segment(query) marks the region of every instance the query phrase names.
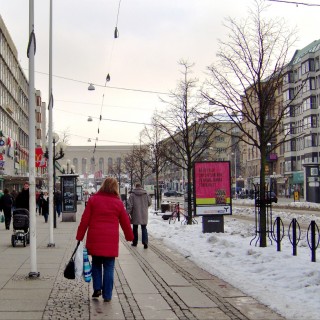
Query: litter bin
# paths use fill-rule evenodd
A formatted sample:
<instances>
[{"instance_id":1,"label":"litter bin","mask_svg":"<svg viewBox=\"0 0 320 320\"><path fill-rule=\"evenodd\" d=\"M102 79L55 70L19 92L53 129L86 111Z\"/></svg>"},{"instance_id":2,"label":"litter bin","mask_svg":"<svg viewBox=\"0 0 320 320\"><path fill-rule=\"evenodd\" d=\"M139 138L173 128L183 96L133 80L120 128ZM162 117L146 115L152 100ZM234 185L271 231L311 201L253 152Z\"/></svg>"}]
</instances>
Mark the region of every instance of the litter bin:
<instances>
[{"instance_id":1,"label":"litter bin","mask_svg":"<svg viewBox=\"0 0 320 320\"><path fill-rule=\"evenodd\" d=\"M170 211L170 204L169 203L167 204L161 204L161 212L164 213L167 211Z\"/></svg>"},{"instance_id":2,"label":"litter bin","mask_svg":"<svg viewBox=\"0 0 320 320\"><path fill-rule=\"evenodd\" d=\"M214 233L212 232L220 233L224 233L224 216L222 215L211 215L209 216L204 216L202 217L202 221L203 233Z\"/></svg>"}]
</instances>

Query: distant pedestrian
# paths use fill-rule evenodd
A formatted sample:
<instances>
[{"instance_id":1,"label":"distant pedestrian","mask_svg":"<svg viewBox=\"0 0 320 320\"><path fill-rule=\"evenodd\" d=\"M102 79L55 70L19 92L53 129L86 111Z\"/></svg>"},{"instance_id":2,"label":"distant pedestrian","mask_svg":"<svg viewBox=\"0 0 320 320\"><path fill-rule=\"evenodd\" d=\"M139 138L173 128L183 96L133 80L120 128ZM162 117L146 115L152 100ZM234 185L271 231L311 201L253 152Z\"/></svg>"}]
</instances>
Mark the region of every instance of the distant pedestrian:
<instances>
[{"instance_id":1,"label":"distant pedestrian","mask_svg":"<svg viewBox=\"0 0 320 320\"><path fill-rule=\"evenodd\" d=\"M142 241L142 245L143 243L145 249L149 248L148 247L148 234L147 230L148 218L148 208L152 203L151 198L148 194L147 191L142 188L140 183L135 183L135 189L132 190L128 201L128 212L131 217L131 222L133 226L134 239L131 246L137 246L138 240L138 226L141 225Z\"/></svg>"},{"instance_id":2,"label":"distant pedestrian","mask_svg":"<svg viewBox=\"0 0 320 320\"><path fill-rule=\"evenodd\" d=\"M15 209L16 207L16 198L18 194L18 193L14 187L11 192L11 195L13 200L13 204L12 209Z\"/></svg>"},{"instance_id":3,"label":"distant pedestrian","mask_svg":"<svg viewBox=\"0 0 320 320\"><path fill-rule=\"evenodd\" d=\"M44 217L45 223L49 222L48 221L49 209L49 198L47 190L46 192L45 190L41 204L41 212Z\"/></svg>"},{"instance_id":4,"label":"distant pedestrian","mask_svg":"<svg viewBox=\"0 0 320 320\"><path fill-rule=\"evenodd\" d=\"M77 231L76 240L82 241L87 231L86 244L87 251L92 257L92 275L94 292L92 297L97 298L102 294L104 301L109 302L112 297L114 278L114 269L115 259L119 254L119 223L123 231L127 241L133 241L133 234L129 219L119 195L119 186L117 180L111 177L107 177L96 194L90 197L84 211Z\"/></svg>"},{"instance_id":5,"label":"distant pedestrian","mask_svg":"<svg viewBox=\"0 0 320 320\"><path fill-rule=\"evenodd\" d=\"M9 191L6 187L4 190L4 195L1 197L0 202L0 206L4 213L5 220L5 224L6 230L9 230L10 228L11 219L12 211L13 200L11 194L10 196Z\"/></svg>"},{"instance_id":6,"label":"distant pedestrian","mask_svg":"<svg viewBox=\"0 0 320 320\"><path fill-rule=\"evenodd\" d=\"M89 198L89 193L86 191L85 190L84 197L85 207L87 205Z\"/></svg>"},{"instance_id":7,"label":"distant pedestrian","mask_svg":"<svg viewBox=\"0 0 320 320\"><path fill-rule=\"evenodd\" d=\"M58 217L59 219L61 214L62 198L60 190L57 190L54 196L55 208L56 211L58 215Z\"/></svg>"},{"instance_id":8,"label":"distant pedestrian","mask_svg":"<svg viewBox=\"0 0 320 320\"><path fill-rule=\"evenodd\" d=\"M23 188L21 192L17 195L16 202L16 208L23 208L28 210L29 212L29 182L25 182L23 186Z\"/></svg>"},{"instance_id":9,"label":"distant pedestrian","mask_svg":"<svg viewBox=\"0 0 320 320\"><path fill-rule=\"evenodd\" d=\"M39 216L42 215L42 210L43 198L44 194L43 191L40 191L40 193L38 199L36 199L39 212Z\"/></svg>"}]
</instances>

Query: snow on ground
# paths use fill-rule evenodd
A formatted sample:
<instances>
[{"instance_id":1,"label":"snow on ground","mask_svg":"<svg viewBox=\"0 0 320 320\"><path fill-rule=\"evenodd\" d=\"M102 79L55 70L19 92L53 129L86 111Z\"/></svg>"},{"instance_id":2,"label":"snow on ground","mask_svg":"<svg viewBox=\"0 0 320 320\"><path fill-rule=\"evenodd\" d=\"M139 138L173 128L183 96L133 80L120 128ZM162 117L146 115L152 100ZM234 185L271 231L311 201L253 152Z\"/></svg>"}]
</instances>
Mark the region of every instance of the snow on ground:
<instances>
[{"instance_id":1,"label":"snow on ground","mask_svg":"<svg viewBox=\"0 0 320 320\"><path fill-rule=\"evenodd\" d=\"M297 256L292 255L293 250L287 235L287 228L285 231L286 235L281 243L282 250L278 253L275 241L271 246L269 240L267 248L260 248L255 240L249 245L255 233L254 223L234 219L238 215L245 215L250 216L254 215L254 209L246 207L237 207L237 200L233 204L233 216L226 216L224 220L225 233L202 233L201 217L197 218L199 224L185 225L177 221L173 225L162 219L161 214L155 215L150 209L148 229L150 235L163 241L165 245L178 251L187 258L212 274L222 279L268 306L288 319L320 320L320 250L319 248L317 262L311 262L311 251L306 240L306 231L302 231L301 238L297 251ZM320 209L319 204L313 204L305 202L293 202L285 205L289 208L304 207L307 211L300 214L285 212L281 212L281 218L286 221L296 218L298 222L307 224L314 219L320 228L320 218L314 215L314 212L307 210L311 207Z\"/></svg>"}]
</instances>

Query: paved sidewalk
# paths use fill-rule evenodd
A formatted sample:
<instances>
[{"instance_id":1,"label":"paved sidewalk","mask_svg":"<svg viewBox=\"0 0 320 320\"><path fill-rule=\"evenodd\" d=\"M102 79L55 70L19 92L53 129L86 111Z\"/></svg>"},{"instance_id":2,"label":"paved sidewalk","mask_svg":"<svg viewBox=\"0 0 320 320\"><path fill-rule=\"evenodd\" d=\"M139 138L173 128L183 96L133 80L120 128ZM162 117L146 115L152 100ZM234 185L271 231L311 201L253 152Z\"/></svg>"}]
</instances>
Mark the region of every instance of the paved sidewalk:
<instances>
[{"instance_id":1,"label":"paved sidewalk","mask_svg":"<svg viewBox=\"0 0 320 320\"><path fill-rule=\"evenodd\" d=\"M116 261L115 284L112 302L103 302L102 298L92 300L92 284L87 284L83 281L68 280L63 277L63 270L76 244L75 237L76 230L84 206L78 206L77 222L58 222L54 234L55 247L48 248L49 238L49 225L45 223L42 216L37 216L37 264L40 277L35 279L27 278L30 271L29 259L30 253L30 246L24 247L20 244L13 248L11 244L11 237L12 231L5 230L4 224L0 224L0 319L108 319L112 320L133 319L209 319L226 320L233 319L273 320L284 319L266 307L227 283L201 269L181 255L165 247L162 243L151 238L149 247L146 251L143 246L133 247L121 238L120 255Z\"/></svg>"}]
</instances>

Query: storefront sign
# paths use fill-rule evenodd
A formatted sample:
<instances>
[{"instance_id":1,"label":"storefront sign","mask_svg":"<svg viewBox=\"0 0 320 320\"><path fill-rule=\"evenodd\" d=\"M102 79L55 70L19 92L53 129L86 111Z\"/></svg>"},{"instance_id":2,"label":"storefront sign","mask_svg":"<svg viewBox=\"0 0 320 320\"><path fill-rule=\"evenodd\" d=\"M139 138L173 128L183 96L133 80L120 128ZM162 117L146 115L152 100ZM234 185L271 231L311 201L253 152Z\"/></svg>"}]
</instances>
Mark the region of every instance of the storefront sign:
<instances>
[{"instance_id":1,"label":"storefront sign","mask_svg":"<svg viewBox=\"0 0 320 320\"><path fill-rule=\"evenodd\" d=\"M219 162L196 162L194 165L194 193L195 215L211 215L232 214L231 203L231 188L230 165L230 161L225 161Z\"/></svg>"}]
</instances>

